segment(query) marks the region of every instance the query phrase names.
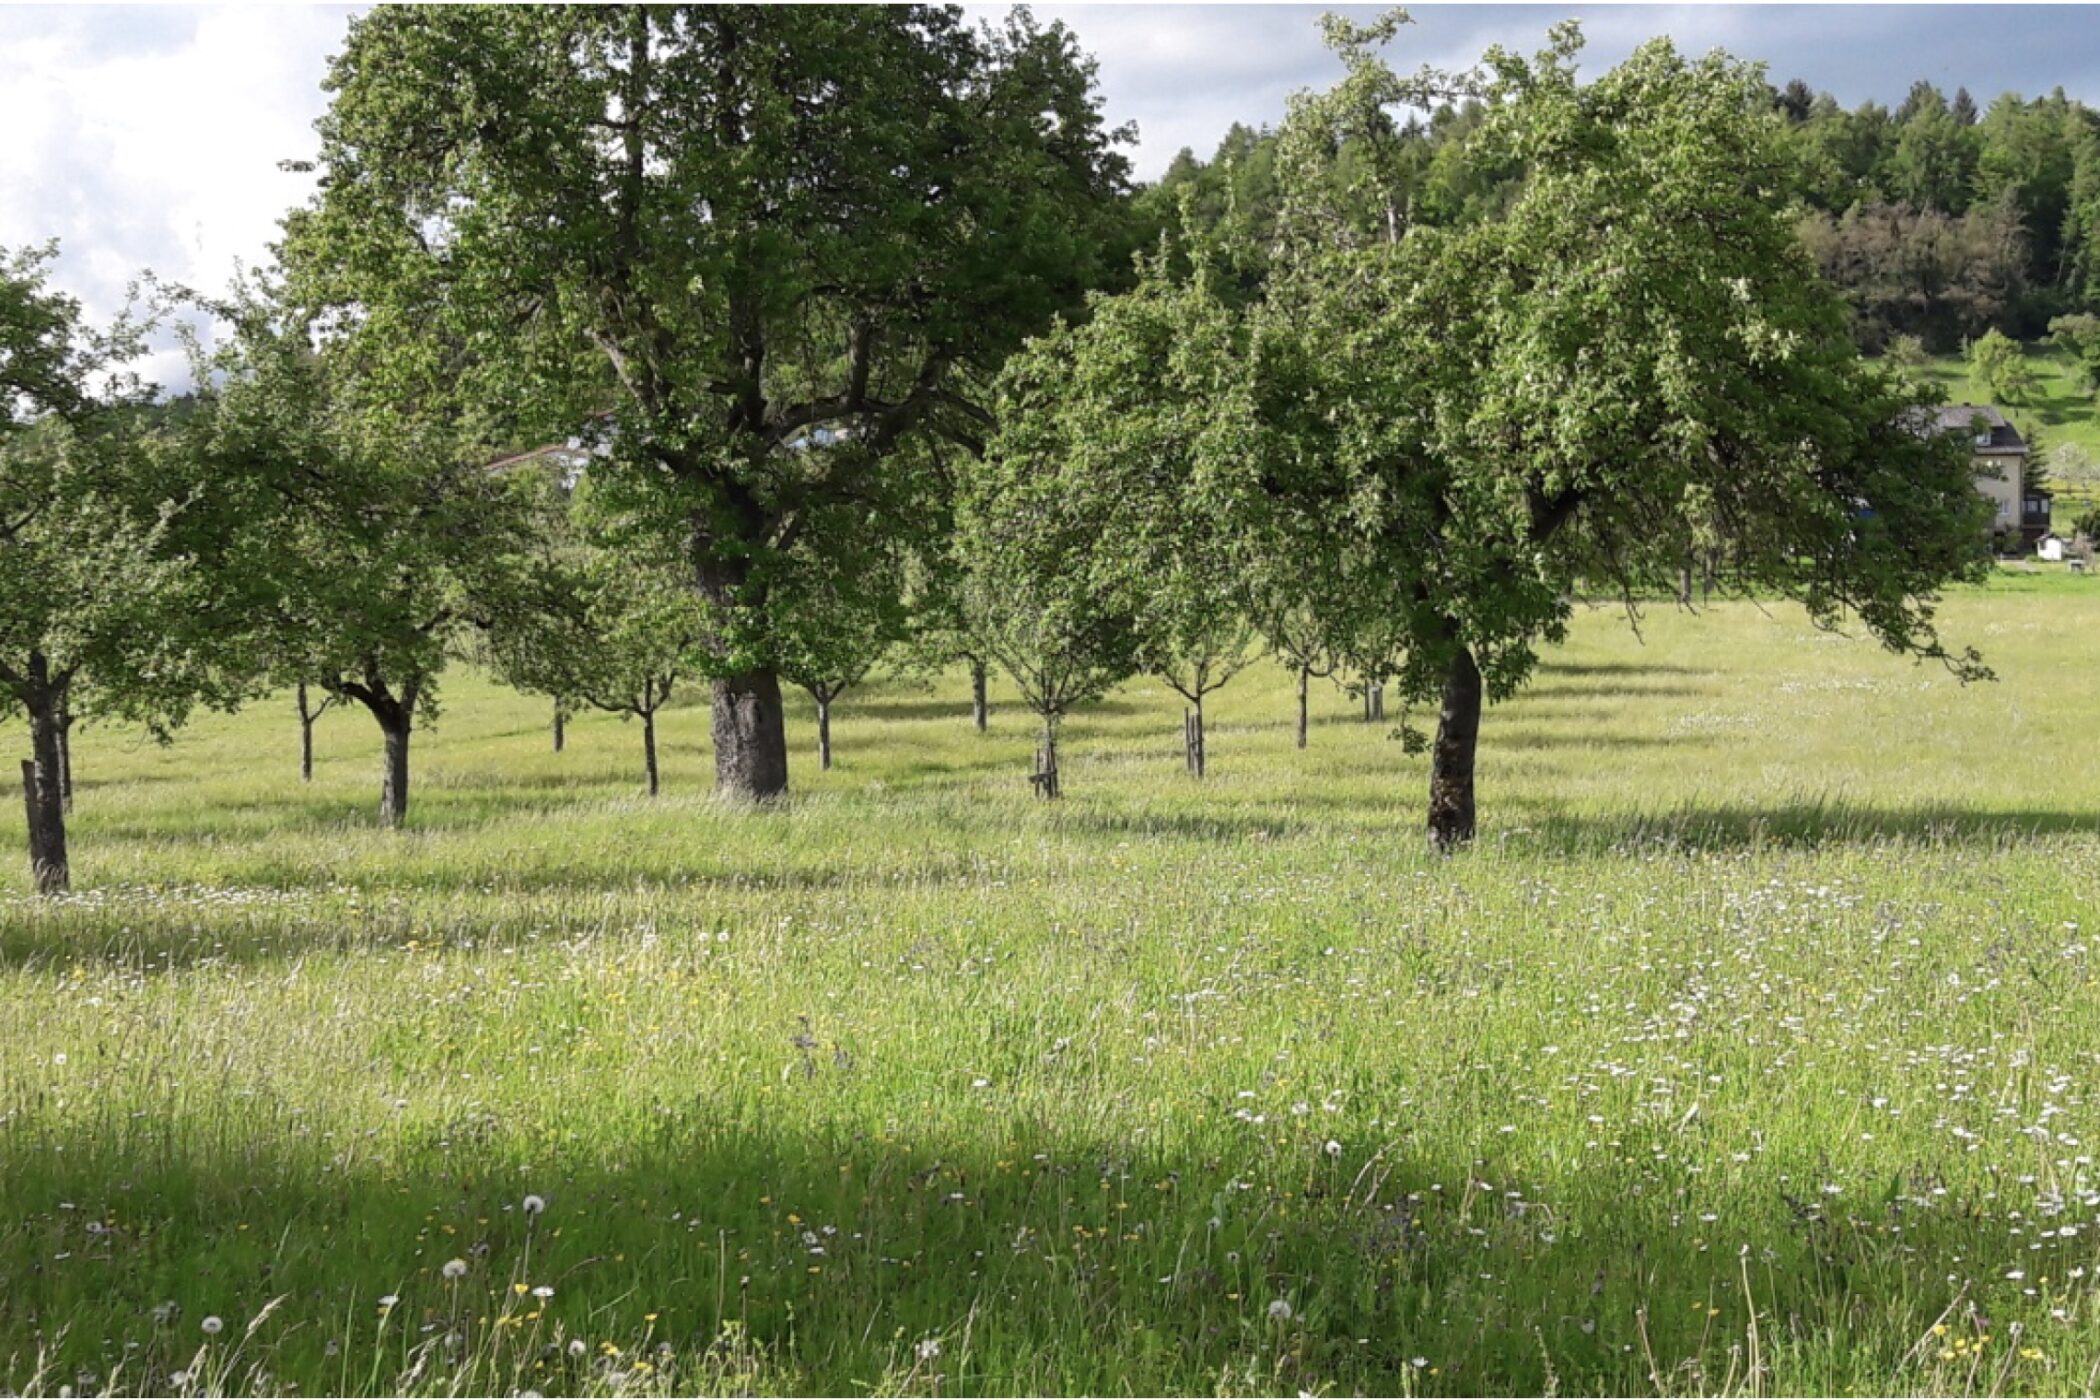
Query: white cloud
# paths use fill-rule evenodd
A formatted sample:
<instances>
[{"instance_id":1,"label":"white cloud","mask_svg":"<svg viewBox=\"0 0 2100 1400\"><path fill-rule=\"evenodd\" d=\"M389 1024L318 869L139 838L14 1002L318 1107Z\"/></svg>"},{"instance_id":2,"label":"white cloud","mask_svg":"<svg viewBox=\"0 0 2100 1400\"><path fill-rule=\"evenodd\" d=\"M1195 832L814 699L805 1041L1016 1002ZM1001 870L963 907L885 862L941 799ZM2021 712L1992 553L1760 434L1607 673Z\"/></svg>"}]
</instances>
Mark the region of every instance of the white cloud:
<instances>
[{"instance_id":1,"label":"white cloud","mask_svg":"<svg viewBox=\"0 0 2100 1400\"><path fill-rule=\"evenodd\" d=\"M54 279L102 319L122 309L128 286L144 271L209 292L224 291L237 264L263 261L281 214L311 191L310 177L281 172L279 161L312 155L326 59L342 38L347 11L290 6L176 10L122 9L0 11L0 166L0 246L60 239L62 253ZM145 368L164 383L185 378L181 355L166 343Z\"/></svg>"}]
</instances>

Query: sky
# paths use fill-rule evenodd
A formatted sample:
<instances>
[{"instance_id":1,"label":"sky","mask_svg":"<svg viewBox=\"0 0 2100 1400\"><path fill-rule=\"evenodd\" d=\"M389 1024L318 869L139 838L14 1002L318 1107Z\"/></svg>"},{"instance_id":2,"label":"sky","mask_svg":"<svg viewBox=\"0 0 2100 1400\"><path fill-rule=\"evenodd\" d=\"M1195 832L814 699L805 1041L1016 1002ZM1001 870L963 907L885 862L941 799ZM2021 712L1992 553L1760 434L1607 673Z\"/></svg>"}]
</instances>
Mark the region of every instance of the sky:
<instances>
[{"instance_id":1,"label":"sky","mask_svg":"<svg viewBox=\"0 0 2100 1400\"><path fill-rule=\"evenodd\" d=\"M264 261L280 215L311 192L310 177L279 170L279 162L312 156L326 62L339 47L352 6L146 6L0 7L0 248L59 238L62 256L56 280L100 318L115 313L140 270L217 293L240 265ZM2100 106L2100 5L1414 5L1414 21L1388 51L1396 66L1469 67L1490 43L1531 51L1552 23L1571 16L1584 22L1586 73L1601 71L1656 34L1698 53L1717 47L1768 63L1775 83L1798 76L1850 106L1870 98L1893 106L1920 76L1951 92L1965 84L1981 105L2008 88L2032 95L2057 86ZM1319 12L1342 5L1037 5L1038 16L1066 21L1097 59L1108 118L1137 124L1136 172L1154 178L1184 145L1207 157L1231 122L1275 123L1292 90L1331 83L1339 71L1318 40ZM144 367L165 384L187 378L171 344Z\"/></svg>"}]
</instances>

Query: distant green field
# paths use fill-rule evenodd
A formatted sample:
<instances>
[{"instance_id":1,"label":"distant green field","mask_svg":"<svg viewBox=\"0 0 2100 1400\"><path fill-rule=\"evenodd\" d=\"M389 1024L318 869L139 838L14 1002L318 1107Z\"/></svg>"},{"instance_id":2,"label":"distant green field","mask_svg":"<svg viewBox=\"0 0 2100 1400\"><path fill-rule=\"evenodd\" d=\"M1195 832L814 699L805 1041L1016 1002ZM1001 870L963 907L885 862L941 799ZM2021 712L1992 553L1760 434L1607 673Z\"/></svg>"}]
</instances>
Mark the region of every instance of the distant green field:
<instances>
[{"instance_id":1,"label":"distant green field","mask_svg":"<svg viewBox=\"0 0 2100 1400\"><path fill-rule=\"evenodd\" d=\"M1071 723L1061 805L1026 795L1033 726L1002 689L990 733L971 730L962 679L849 696L835 720L839 768L815 773L808 706L791 714L796 792L770 811L719 806L707 796L706 713L691 705L665 718L665 797L643 798L635 727L588 717L551 753L544 704L454 675L440 726L420 737L409 829L376 830L377 731L356 711L323 719L317 780L302 786L289 701L202 721L166 750L112 729L79 736L74 897L43 904L25 893L18 803L0 812L0 1391L197 1393L2069 1393L2100 1377L2100 907L2100 580L2009 570L1946 607L1951 637L1982 647L2001 679L1971 687L1775 608L1654 609L1641 644L1612 611L1585 613L1526 694L1487 716L1478 848L1441 860L1420 839L1425 765L1323 686L1308 751L1293 747L1290 681L1264 666L1221 693L1204 782L1181 772L1179 702L1137 682Z\"/></svg>"},{"instance_id":2,"label":"distant green field","mask_svg":"<svg viewBox=\"0 0 2100 1400\"><path fill-rule=\"evenodd\" d=\"M2083 448L2094 467L2094 474L2082 480L2056 479L2058 525L2068 529L2072 516L2100 505L2100 401L2081 384L2074 360L2057 346L2045 342L2027 346L2027 358L2035 371L2039 390L2030 404L2001 404L2017 427L2031 437L2038 435L2044 454L2062 444L2075 444ZM1971 383L1967 368L1959 354L1935 359L1927 370L1953 401L1987 402L1985 391Z\"/></svg>"}]
</instances>

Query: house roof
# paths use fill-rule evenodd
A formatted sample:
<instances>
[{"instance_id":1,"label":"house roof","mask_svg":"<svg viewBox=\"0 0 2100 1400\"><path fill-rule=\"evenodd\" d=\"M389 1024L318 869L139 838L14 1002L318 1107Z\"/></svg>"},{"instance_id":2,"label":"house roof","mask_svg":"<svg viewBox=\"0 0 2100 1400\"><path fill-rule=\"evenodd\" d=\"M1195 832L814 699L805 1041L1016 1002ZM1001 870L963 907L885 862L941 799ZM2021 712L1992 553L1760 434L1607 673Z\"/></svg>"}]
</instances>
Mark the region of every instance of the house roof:
<instances>
[{"instance_id":1,"label":"house roof","mask_svg":"<svg viewBox=\"0 0 2100 1400\"><path fill-rule=\"evenodd\" d=\"M1940 406L1932 410L1932 429L1940 432L1974 434L1980 439L1987 428L1989 442L1979 441L1975 450L1980 454L2024 454L2027 449L2026 441L2001 410L1990 405L1953 404Z\"/></svg>"}]
</instances>

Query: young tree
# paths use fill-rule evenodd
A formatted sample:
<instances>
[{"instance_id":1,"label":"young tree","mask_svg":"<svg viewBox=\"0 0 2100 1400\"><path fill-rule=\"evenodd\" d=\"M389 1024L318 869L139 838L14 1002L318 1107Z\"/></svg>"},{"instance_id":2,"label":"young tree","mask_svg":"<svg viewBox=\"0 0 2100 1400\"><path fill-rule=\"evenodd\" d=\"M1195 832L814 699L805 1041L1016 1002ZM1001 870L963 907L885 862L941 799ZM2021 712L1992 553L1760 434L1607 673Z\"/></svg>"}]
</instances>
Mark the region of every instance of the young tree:
<instances>
[{"instance_id":1,"label":"young tree","mask_svg":"<svg viewBox=\"0 0 2100 1400\"><path fill-rule=\"evenodd\" d=\"M2029 402L2037 388L2037 378L2026 361L2023 347L1994 328L1986 332L1969 345L1966 355L1971 383L1987 400L2017 405Z\"/></svg>"},{"instance_id":2,"label":"young tree","mask_svg":"<svg viewBox=\"0 0 2100 1400\"><path fill-rule=\"evenodd\" d=\"M1825 627L1852 616L1892 649L1943 660L1964 677L1984 674L1974 655L1947 650L1932 626L1937 587L1979 573L1980 505L1961 446L1920 432L1917 411L1926 400L1862 362L1848 340L1842 307L1812 272L1785 216L1783 128L1756 70L1718 55L1689 62L1658 41L1589 86L1575 80L1576 32L1567 25L1534 63L1495 50L1484 149L1529 158L1525 182L1502 219L1454 234L1418 228L1390 248L1307 250L1271 287L1250 357L1257 401L1274 405L1273 484L1309 552L1361 559L1362 574L1386 577L1407 650L1396 680L1404 700L1438 704L1427 820L1432 841L1448 850L1475 833L1475 757L1484 701L1509 694L1529 676L1539 644L1560 639L1577 593L1600 586L1627 597L1670 576L1701 539L1724 544L1734 585L1793 596Z\"/></svg>"},{"instance_id":3,"label":"young tree","mask_svg":"<svg viewBox=\"0 0 2100 1400\"><path fill-rule=\"evenodd\" d=\"M966 597L974 629L1042 724L1042 739L1031 780L1039 797L1053 800L1063 795L1058 741L1063 720L1077 707L1099 699L1135 671L1135 640L1128 618L1116 615L1106 598L1087 589L1083 575L1057 571L1055 535L1041 520L987 501L985 512L967 523L972 562Z\"/></svg>"},{"instance_id":4,"label":"young tree","mask_svg":"<svg viewBox=\"0 0 2100 1400\"><path fill-rule=\"evenodd\" d=\"M964 565L963 601L968 630L1011 677L1023 700L1041 721L1043 735L1032 780L1041 798L1061 796L1058 744L1061 722L1075 707L1099 698L1136 669L1137 640L1131 617L1118 609L1118 588L1096 568L1102 500L1069 490L1061 474L1072 445L1062 413L1067 390L1055 354L1039 350L1018 356L1002 375L997 401L998 432L966 484L958 511L958 554Z\"/></svg>"},{"instance_id":5,"label":"young tree","mask_svg":"<svg viewBox=\"0 0 2100 1400\"><path fill-rule=\"evenodd\" d=\"M383 824L398 828L407 818L412 728L436 717L439 672L469 632L538 602L525 506L515 489L467 454L443 412L420 413L349 355L315 355L304 322L261 299L248 298L219 309L239 330L199 376L207 409L188 448L215 479L244 494L226 526L251 562L248 607L255 620L254 665L279 684L311 683L342 703L354 701L370 712L384 738L379 816Z\"/></svg>"},{"instance_id":6,"label":"young tree","mask_svg":"<svg viewBox=\"0 0 2100 1400\"><path fill-rule=\"evenodd\" d=\"M319 718L339 702L339 695L325 692L316 704L311 700L308 682L302 679L295 683L296 708L301 727L301 755L300 770L302 782L311 783L313 774L313 728Z\"/></svg>"},{"instance_id":7,"label":"young tree","mask_svg":"<svg viewBox=\"0 0 2100 1400\"><path fill-rule=\"evenodd\" d=\"M1065 29L1013 13L999 29L972 33L953 8L628 6L374 11L357 19L331 73L317 202L291 219L286 242L304 298L335 311L333 331L382 342L433 324L466 348L455 377L463 394L558 433L609 407L612 449L601 468L652 486L683 516L692 581L710 607L716 777L722 792L769 798L788 786L777 649L782 621L765 580L775 555L838 544L809 535L830 504L873 504L882 516L865 527L904 540L937 519L915 441L982 438L982 386L1013 346L1118 268L1127 168L1101 118L1092 67ZM813 456L804 446L821 431L839 447Z\"/></svg>"},{"instance_id":8,"label":"young tree","mask_svg":"<svg viewBox=\"0 0 2100 1400\"><path fill-rule=\"evenodd\" d=\"M959 661L967 667L970 679L972 724L980 734L988 730L990 654L970 629L965 599L965 569L956 551L953 527L907 553L904 564L903 601L907 619L906 635L898 651L898 669L904 674L936 676Z\"/></svg>"},{"instance_id":9,"label":"young tree","mask_svg":"<svg viewBox=\"0 0 2100 1400\"><path fill-rule=\"evenodd\" d=\"M1262 634L1272 651L1295 676L1297 695L1296 746L1302 750L1308 746L1310 680L1334 676L1340 663L1318 614L1301 604L1286 602L1271 606L1263 615Z\"/></svg>"},{"instance_id":10,"label":"young tree","mask_svg":"<svg viewBox=\"0 0 2100 1400\"><path fill-rule=\"evenodd\" d=\"M184 516L208 513L215 484L149 426L150 387L120 368L142 348L138 325L123 320L105 331L86 325L77 302L51 288L47 277L57 249L47 246L0 254L0 709L26 716L32 757L23 763L30 867L39 894L64 893L70 884L65 815L70 784L67 735L82 687L92 686L98 714L139 723L162 739L198 703L231 704L242 688L215 648L214 628L225 622L219 585L227 559Z\"/></svg>"},{"instance_id":11,"label":"young tree","mask_svg":"<svg viewBox=\"0 0 2100 1400\"><path fill-rule=\"evenodd\" d=\"M831 706L846 692L861 684L879 661L908 635L910 619L905 599L906 557L871 528L849 547L803 548L789 556L773 591L785 604L778 615L785 620L779 652L781 674L809 694L817 709L819 763L826 772L832 767ZM851 523L841 521L812 533L818 537L843 542L857 539Z\"/></svg>"},{"instance_id":12,"label":"young tree","mask_svg":"<svg viewBox=\"0 0 2100 1400\"><path fill-rule=\"evenodd\" d=\"M1929 358L1920 337L1909 334L1896 334L1888 340L1882 355L1883 362L1899 379L1908 384L1921 385L1925 383Z\"/></svg>"},{"instance_id":13,"label":"young tree","mask_svg":"<svg viewBox=\"0 0 2100 1400\"><path fill-rule=\"evenodd\" d=\"M570 494L559 489L541 495L539 542L551 554L544 571L554 580L551 605L513 612L489 634L499 673L514 685L553 697L557 716L585 706L642 722L644 777L651 798L661 791L655 719L681 681L695 674L709 625L705 605L685 584L685 571L675 535L618 509L586 478Z\"/></svg>"},{"instance_id":14,"label":"young tree","mask_svg":"<svg viewBox=\"0 0 2100 1400\"><path fill-rule=\"evenodd\" d=\"M1199 247L1195 280L1176 284L1163 256L1149 261L1139 287L1128 295L1095 299L1088 319L1036 339L1009 364L998 445L1007 474L1026 473L1030 492L1057 496L1060 510L1082 527L1078 551L1051 566L1088 576L1109 613L1131 620L1137 667L1158 677L1187 702L1184 729L1186 767L1199 778L1206 772L1205 700L1253 660L1254 532L1236 514L1237 496L1223 486L1244 466L1253 418L1230 398L1244 344L1239 318L1209 284L1210 266Z\"/></svg>"},{"instance_id":15,"label":"young tree","mask_svg":"<svg viewBox=\"0 0 2100 1400\"><path fill-rule=\"evenodd\" d=\"M2078 366L2080 382L2090 393L2100 394L2100 317L2085 312L2052 318L2049 328L2052 339L2071 356Z\"/></svg>"}]
</instances>

